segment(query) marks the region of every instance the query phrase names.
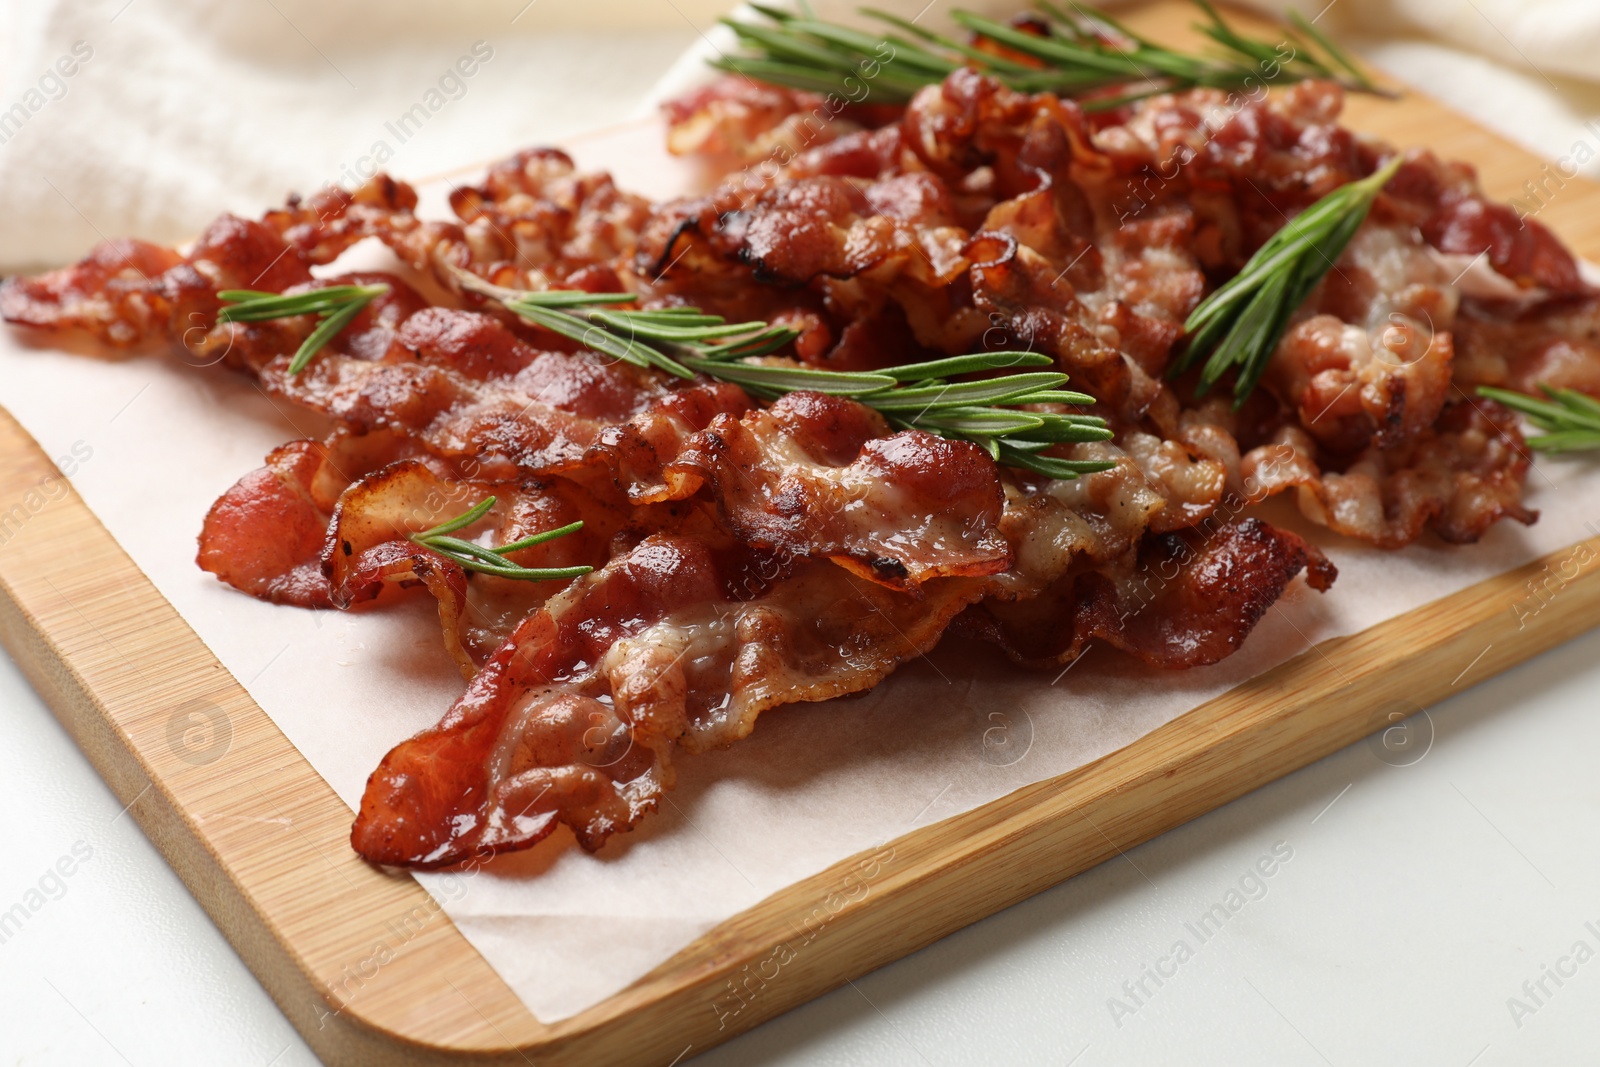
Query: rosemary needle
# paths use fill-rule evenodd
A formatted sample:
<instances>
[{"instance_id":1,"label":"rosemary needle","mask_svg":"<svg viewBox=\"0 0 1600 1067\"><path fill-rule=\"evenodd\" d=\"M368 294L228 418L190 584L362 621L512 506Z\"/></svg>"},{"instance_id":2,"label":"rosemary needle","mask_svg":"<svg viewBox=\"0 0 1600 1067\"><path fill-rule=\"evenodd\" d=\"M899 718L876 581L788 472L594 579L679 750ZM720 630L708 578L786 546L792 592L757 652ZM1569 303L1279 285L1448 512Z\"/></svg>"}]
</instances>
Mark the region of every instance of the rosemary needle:
<instances>
[{"instance_id":1,"label":"rosemary needle","mask_svg":"<svg viewBox=\"0 0 1600 1067\"><path fill-rule=\"evenodd\" d=\"M1194 0L1206 20L1197 28L1222 49L1217 56L1186 53L1158 45L1132 32L1099 9L1071 0L1063 5L1041 0L1025 26L998 21L971 11L953 9L949 18L977 39L968 44L932 32L900 16L867 7L860 14L884 27L881 32L866 32L764 4L749 5L766 22L722 19L739 39L743 53L713 58L711 66L766 82L821 93L836 93L851 101L903 102L962 66L975 68L1019 91L1083 97L1086 110L1106 109L1150 95L1201 86L1251 90L1271 81L1286 83L1312 78L1336 80L1348 90L1384 94L1331 40L1302 18L1276 40L1249 37L1237 31L1205 0ZM1003 52L976 46L982 42L1001 46ZM1130 94L1115 93L1117 87L1131 87Z\"/></svg>"},{"instance_id":2,"label":"rosemary needle","mask_svg":"<svg viewBox=\"0 0 1600 1067\"><path fill-rule=\"evenodd\" d=\"M227 303L218 313L218 322L255 322L311 314L319 315L323 319L300 346L291 360L287 373L298 374L326 344L351 322L375 297L390 292L387 284L330 286L294 294L282 294L244 289L219 291L218 297Z\"/></svg>"},{"instance_id":3,"label":"rosemary needle","mask_svg":"<svg viewBox=\"0 0 1600 1067\"><path fill-rule=\"evenodd\" d=\"M1366 218L1380 189L1394 174L1403 160L1397 155L1371 175L1336 189L1287 222L1254 254L1239 273L1200 303L1185 322L1188 341L1168 373L1177 376L1204 358L1198 391L1201 395L1231 370L1238 371L1234 386L1235 408L1244 402L1255 387L1296 311L1334 264Z\"/></svg>"},{"instance_id":4,"label":"rosemary needle","mask_svg":"<svg viewBox=\"0 0 1600 1067\"><path fill-rule=\"evenodd\" d=\"M561 568L530 568L519 566L505 557L508 553L540 544L575 532L583 528L583 521L579 521L494 548L490 548L451 535L483 518L496 503L497 497L491 495L465 513L429 529L408 535L411 541L449 559L468 570L510 579L537 581L577 577L592 571L590 565Z\"/></svg>"},{"instance_id":5,"label":"rosemary needle","mask_svg":"<svg viewBox=\"0 0 1600 1067\"><path fill-rule=\"evenodd\" d=\"M1551 453L1589 450L1600 448L1600 400L1572 389L1551 387L1542 383L1538 386L1546 399L1495 387L1482 386L1477 389L1478 395L1498 402L1526 416L1532 424L1546 432L1541 435L1528 437L1526 442L1530 448Z\"/></svg>"}]
</instances>

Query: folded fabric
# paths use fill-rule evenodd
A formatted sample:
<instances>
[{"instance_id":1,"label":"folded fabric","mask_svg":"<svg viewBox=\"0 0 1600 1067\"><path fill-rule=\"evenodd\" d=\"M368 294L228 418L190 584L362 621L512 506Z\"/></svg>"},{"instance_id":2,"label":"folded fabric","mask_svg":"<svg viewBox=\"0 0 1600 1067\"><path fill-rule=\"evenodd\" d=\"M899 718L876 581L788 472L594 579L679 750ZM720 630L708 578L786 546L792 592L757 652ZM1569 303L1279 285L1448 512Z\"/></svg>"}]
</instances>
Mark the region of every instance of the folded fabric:
<instances>
[{"instance_id":1,"label":"folded fabric","mask_svg":"<svg viewBox=\"0 0 1600 1067\"><path fill-rule=\"evenodd\" d=\"M191 236L223 210L256 215L294 190L307 194L330 182L352 183L377 167L417 178L502 157L517 149L611 124L630 113L658 75L698 34L665 0L586 0L581 6L552 0L443 5L411 0L216 4L193 0L43 0L0 6L0 182L8 202L0 230L0 272L73 261L101 237L133 234L167 242Z\"/></svg>"}]
</instances>

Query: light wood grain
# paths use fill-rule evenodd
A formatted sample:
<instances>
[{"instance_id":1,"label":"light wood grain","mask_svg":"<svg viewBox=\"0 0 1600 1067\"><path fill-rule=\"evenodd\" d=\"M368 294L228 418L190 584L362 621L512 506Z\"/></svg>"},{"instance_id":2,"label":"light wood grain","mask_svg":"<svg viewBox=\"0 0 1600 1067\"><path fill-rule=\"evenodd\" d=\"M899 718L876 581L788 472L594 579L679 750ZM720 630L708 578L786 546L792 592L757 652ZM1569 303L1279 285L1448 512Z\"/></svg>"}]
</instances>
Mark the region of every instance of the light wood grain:
<instances>
[{"instance_id":1,"label":"light wood grain","mask_svg":"<svg viewBox=\"0 0 1600 1067\"><path fill-rule=\"evenodd\" d=\"M1588 628L1600 613L1600 539L1488 581L1352 637L1331 640L1086 767L911 833L796 884L718 927L622 993L570 1019L548 1026L533 1017L409 876L380 873L357 859L347 846L349 811L129 559L13 419L0 416L0 637L111 785L319 1055L334 1063L663 1064L686 1050L697 1052L1388 725L1387 709L1427 704L1447 694L1469 665L1464 684L1482 680ZM1402 103L1352 100L1350 123L1401 145L1427 144L1444 156L1474 160L1491 192L1510 197L1541 172L1541 163L1411 90ZM1580 252L1600 258L1600 188L1571 180L1539 214ZM172 735L195 715L220 717L232 734L223 756L203 765ZM1511 608L1547 562L1575 575L1525 627ZM1137 12L1135 26L1169 40L1184 36L1192 9L1172 2Z\"/></svg>"}]
</instances>

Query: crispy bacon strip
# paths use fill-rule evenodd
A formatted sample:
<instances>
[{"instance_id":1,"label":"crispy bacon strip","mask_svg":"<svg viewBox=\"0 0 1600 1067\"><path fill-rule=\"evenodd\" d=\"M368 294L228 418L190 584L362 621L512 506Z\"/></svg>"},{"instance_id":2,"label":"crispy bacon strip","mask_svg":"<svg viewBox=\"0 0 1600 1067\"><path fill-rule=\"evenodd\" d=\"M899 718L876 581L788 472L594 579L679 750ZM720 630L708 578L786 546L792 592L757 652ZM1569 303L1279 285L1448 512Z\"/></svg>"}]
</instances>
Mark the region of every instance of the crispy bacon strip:
<instances>
[{"instance_id":1,"label":"crispy bacon strip","mask_svg":"<svg viewBox=\"0 0 1600 1067\"><path fill-rule=\"evenodd\" d=\"M393 749L370 779L351 838L356 851L377 863L434 868L501 851L529 847L565 823L591 851L653 809L673 779L669 750L675 742L699 749L747 735L761 711L781 703L823 699L871 687L905 659L930 649L954 614L982 593L971 580L937 580L918 599L854 579L828 562L806 563L787 576L769 573L783 561L729 544L711 547L702 539L658 533L573 586L523 623L478 675L440 724Z\"/></svg>"},{"instance_id":2,"label":"crispy bacon strip","mask_svg":"<svg viewBox=\"0 0 1600 1067\"><path fill-rule=\"evenodd\" d=\"M877 112L851 107L838 93L824 97L814 93L763 84L742 76L726 75L662 105L668 126L667 147L675 155L701 154L747 163L785 160L802 148L828 142L857 128L857 121L871 117Z\"/></svg>"},{"instance_id":3,"label":"crispy bacon strip","mask_svg":"<svg viewBox=\"0 0 1600 1067\"><path fill-rule=\"evenodd\" d=\"M589 376L588 360L579 356L550 355L565 366L548 375L558 380L540 382L537 376L553 368L531 364L530 381L478 381L445 365L424 359L368 361L325 352L298 375L289 376L285 365L276 363L263 371L263 384L268 390L360 429L396 426L413 435L435 454L445 458L495 457L509 470L552 472L578 465L610 420L582 415L571 408L597 404L599 397L581 393L575 398L562 396L560 384ZM639 390L641 406L650 393Z\"/></svg>"},{"instance_id":4,"label":"crispy bacon strip","mask_svg":"<svg viewBox=\"0 0 1600 1067\"><path fill-rule=\"evenodd\" d=\"M1022 664L1053 667L1074 661L1092 639L1099 639L1157 668L1182 669L1214 663L1233 653L1297 574L1306 569L1310 586L1325 591L1338 573L1321 552L1298 536L1253 518L1147 537L1117 564L1064 575L1035 597L1012 602L992 598L971 609L959 620L963 631L994 642Z\"/></svg>"},{"instance_id":5,"label":"crispy bacon strip","mask_svg":"<svg viewBox=\"0 0 1600 1067\"><path fill-rule=\"evenodd\" d=\"M601 566L608 559L611 542L621 531L643 525L631 509L614 505L568 480L527 478L519 483L496 484L464 480L432 458L394 462L350 486L340 497L330 520L318 563L329 584L332 605L343 608L379 597L386 589L421 584L437 599L446 647L468 679L518 624L566 585L561 581L531 582L475 573L469 576L459 565L409 540L411 534L457 516L493 495L497 503L483 519L455 535L472 539L488 535L490 544L506 544L578 521L585 523L581 531L509 554L510 561L526 567Z\"/></svg>"},{"instance_id":6,"label":"crispy bacon strip","mask_svg":"<svg viewBox=\"0 0 1600 1067\"><path fill-rule=\"evenodd\" d=\"M1350 454L1373 444L1389 450L1424 433L1432 426L1450 395L1455 351L1453 337L1458 300L1449 269L1411 228L1377 224L1364 227L1346 250L1337 273L1331 273L1308 314L1284 336L1266 371L1266 387L1293 407L1298 424L1334 454Z\"/></svg>"},{"instance_id":7,"label":"crispy bacon strip","mask_svg":"<svg viewBox=\"0 0 1600 1067\"><path fill-rule=\"evenodd\" d=\"M1467 301L1457 322L1455 375L1458 383L1468 392L1476 385L1497 385L1537 395L1539 383L1600 396L1600 295L1539 302L1533 306Z\"/></svg>"},{"instance_id":8,"label":"crispy bacon strip","mask_svg":"<svg viewBox=\"0 0 1600 1067\"><path fill-rule=\"evenodd\" d=\"M1293 426L1284 428L1273 441L1243 456L1241 468L1254 496L1262 497L1295 487L1300 510L1309 518L1340 533L1391 549L1410 544L1429 528L1448 543L1470 543L1479 539L1494 522L1506 517L1530 525L1539 515L1521 503L1530 458L1512 414L1488 400L1464 399L1447 407L1433 428L1396 450L1368 449L1340 472L1319 470L1308 437Z\"/></svg>"},{"instance_id":9,"label":"crispy bacon strip","mask_svg":"<svg viewBox=\"0 0 1600 1067\"><path fill-rule=\"evenodd\" d=\"M292 201L289 210L271 213L261 223L225 214L211 224L186 254L140 241L103 241L82 263L33 278L12 278L0 283L0 316L9 322L51 329L83 329L108 344L125 347L164 337L183 358L207 363L218 309L217 291L234 287L278 292L311 282L310 266L331 261L362 237L391 229L395 219L408 219L417 199L410 187L380 175L353 193L328 189L308 203ZM271 322L230 331L238 365L255 365L281 350L293 351L302 336Z\"/></svg>"},{"instance_id":10,"label":"crispy bacon strip","mask_svg":"<svg viewBox=\"0 0 1600 1067\"><path fill-rule=\"evenodd\" d=\"M718 503L724 526L742 541L798 558L825 557L868 580L907 591L939 576L995 574L1010 565L1010 549L997 529L1003 499L995 465L979 447L914 430L892 434L879 414L850 400L813 393L794 393L740 418L720 414L665 469L676 498L704 487Z\"/></svg>"},{"instance_id":11,"label":"crispy bacon strip","mask_svg":"<svg viewBox=\"0 0 1600 1067\"><path fill-rule=\"evenodd\" d=\"M819 288L842 307L882 314L857 288L889 295L921 343L945 352L1016 342L1054 352L1078 385L1097 395L1122 431L1152 428L1180 448L1222 463L1234 492L1245 492L1243 456L1286 437L1295 439L1300 503L1310 517L1350 536L1395 548L1434 528L1449 539L1472 539L1500 518L1532 519L1519 500L1525 473L1513 425L1493 418L1464 436L1459 417L1443 415L1462 383L1532 385L1544 379L1600 390L1600 355L1590 310L1569 255L1543 231L1514 236L1482 197L1470 170L1414 155L1272 361L1258 400L1239 418L1189 409L1160 382L1182 320L1204 292L1205 272L1228 273L1293 212L1338 185L1370 172L1379 151L1335 125L1340 99L1337 87L1306 82L1239 109L1208 89L1151 99L1124 114L1087 122L1076 110L1016 94L968 73L917 96L891 139L885 131L850 133L789 163L780 178L752 190L743 179L735 212L703 247L717 257L741 261L763 274ZM1471 341L1463 369L1455 354L1461 293L1487 288L1462 279L1461 261L1484 251L1511 291L1533 294L1509 311L1469 302L1459 325ZM928 238L970 232L956 259L972 303L963 306ZM966 184L978 165L987 169L983 186ZM726 209L726 191L710 199Z\"/></svg>"},{"instance_id":12,"label":"crispy bacon strip","mask_svg":"<svg viewBox=\"0 0 1600 1067\"><path fill-rule=\"evenodd\" d=\"M783 561L743 551L712 550L699 540L657 534L548 604L519 628L439 725L394 749L371 778L351 838L358 851L375 862L428 868L533 845L564 822L590 851L652 810L673 779L669 752L675 743L693 751L746 736L761 710L787 701L824 699L873 686L900 662L931 647L955 614L985 593L982 579L933 579L917 599L862 581L827 563L805 563L787 577L768 577ZM962 625L1030 662L1065 662L1096 636L1159 666L1175 668L1214 662L1234 650L1291 578L1309 563L1318 589L1332 581L1333 567L1296 536L1248 520L1222 525L1213 536L1168 534L1146 540L1132 566L1091 570L1064 580L1035 600L971 608Z\"/></svg>"},{"instance_id":13,"label":"crispy bacon strip","mask_svg":"<svg viewBox=\"0 0 1600 1067\"><path fill-rule=\"evenodd\" d=\"M208 513L199 540L198 566L233 586L267 601L310 607L332 606L327 585L320 568L320 550L327 519L314 498L312 489L325 467L326 451L315 441L300 439L272 451L263 467L245 476L216 501Z\"/></svg>"},{"instance_id":14,"label":"crispy bacon strip","mask_svg":"<svg viewBox=\"0 0 1600 1067\"><path fill-rule=\"evenodd\" d=\"M263 467L244 476L215 502L205 518L199 538L198 565L227 583L260 599L306 607L333 607L332 594L320 563L329 521L340 496L355 479L417 452L405 437L384 431L361 436L340 428L327 441L297 440L277 448L268 456Z\"/></svg>"},{"instance_id":15,"label":"crispy bacon strip","mask_svg":"<svg viewBox=\"0 0 1600 1067\"><path fill-rule=\"evenodd\" d=\"M878 414L851 401L817 394L793 393L766 411L715 415L703 430L679 416L722 391L679 390L619 429L675 449L668 460L651 450L647 482L623 485L617 478L623 460L599 445L561 477L524 472L507 482L495 457L443 458L423 440L386 430L363 437L341 430L326 446L303 440L272 454L265 468L246 477L218 502L202 536L202 565L252 595L309 606L347 606L375 598L383 588L424 584L438 598L447 646L468 674L541 599L509 592L527 584L479 575L468 585L459 569L410 542L407 536L467 510L492 494L503 500L482 525L501 544L581 519L587 524L581 535L523 551L517 560L529 566L602 565L612 538L625 530L645 533L676 521L682 502L701 492L715 503L726 527L742 540L793 560L832 558L871 580L907 591L936 576L996 574L1009 564L1010 550L998 531L1002 495L993 462L976 447L913 431L893 435ZM494 609L473 607L468 593L487 587ZM326 529L320 554L312 548L317 528Z\"/></svg>"},{"instance_id":16,"label":"crispy bacon strip","mask_svg":"<svg viewBox=\"0 0 1600 1067\"><path fill-rule=\"evenodd\" d=\"M79 264L32 278L16 277L0 281L0 314L10 323L48 329L83 328L105 343L121 346L130 345L167 326L167 308L156 300L151 281L182 263L182 258L173 250L135 239L102 241Z\"/></svg>"}]
</instances>

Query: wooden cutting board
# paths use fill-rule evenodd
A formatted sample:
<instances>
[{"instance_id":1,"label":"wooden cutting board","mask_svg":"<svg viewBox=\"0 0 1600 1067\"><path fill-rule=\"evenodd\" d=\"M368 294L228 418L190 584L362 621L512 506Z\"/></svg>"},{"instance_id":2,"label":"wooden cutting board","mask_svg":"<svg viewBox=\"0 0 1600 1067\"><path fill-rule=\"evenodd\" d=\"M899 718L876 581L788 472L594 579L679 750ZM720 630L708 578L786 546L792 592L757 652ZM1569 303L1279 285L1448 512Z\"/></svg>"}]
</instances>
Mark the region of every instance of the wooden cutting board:
<instances>
[{"instance_id":1,"label":"wooden cutting board","mask_svg":"<svg viewBox=\"0 0 1600 1067\"><path fill-rule=\"evenodd\" d=\"M1088 766L906 835L790 887L712 930L625 991L553 1025L536 1020L409 875L384 873L359 860L346 844L351 813L139 570L16 421L0 411L0 637L100 771L317 1053L333 1063L663 1064L704 1049L1393 723L1385 709L1428 705L1464 681L1477 682L1590 628L1600 616L1600 539L1557 553L1350 637L1330 640ZM1346 120L1357 129L1476 163L1490 193L1509 198L1543 175L1543 163L1409 88L1400 102L1352 98ZM1538 216L1582 255L1600 260L1600 186L1569 179ZM227 721L232 737L219 759L199 764L170 738L176 707ZM1175 0L1141 9L1129 21L1161 41L1191 42L1192 8ZM1523 626L1511 609L1546 565L1563 569L1562 591Z\"/></svg>"}]
</instances>

